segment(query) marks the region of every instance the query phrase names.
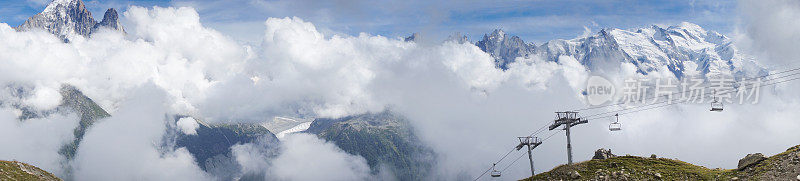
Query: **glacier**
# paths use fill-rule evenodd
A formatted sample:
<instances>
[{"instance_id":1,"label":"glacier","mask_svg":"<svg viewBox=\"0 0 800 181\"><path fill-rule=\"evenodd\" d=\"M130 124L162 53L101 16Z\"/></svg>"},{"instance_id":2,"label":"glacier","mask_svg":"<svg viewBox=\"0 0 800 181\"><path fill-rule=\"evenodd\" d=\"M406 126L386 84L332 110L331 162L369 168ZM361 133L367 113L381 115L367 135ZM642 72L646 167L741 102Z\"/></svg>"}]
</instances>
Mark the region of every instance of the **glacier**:
<instances>
[{"instance_id":1,"label":"glacier","mask_svg":"<svg viewBox=\"0 0 800 181\"><path fill-rule=\"evenodd\" d=\"M617 71L620 63L630 63L636 66L637 72L646 75L662 68L668 69L678 79L688 76L706 77L713 75L731 76L737 78L760 76L768 74L767 69L757 62L755 58L743 53L736 47L731 38L714 31L708 31L693 23L685 22L664 28L657 25L653 25L649 27L626 30L614 28L605 28L593 35L566 40L562 39L551 40L537 46L532 43L525 43L520 37L508 35L503 31L498 29L489 34L485 34L482 40L475 42L476 46L493 57L497 68L507 70L510 64L518 61L518 58L527 58L536 57L551 61L558 62L560 56L568 56L580 61L588 70L595 74Z\"/></svg>"}]
</instances>

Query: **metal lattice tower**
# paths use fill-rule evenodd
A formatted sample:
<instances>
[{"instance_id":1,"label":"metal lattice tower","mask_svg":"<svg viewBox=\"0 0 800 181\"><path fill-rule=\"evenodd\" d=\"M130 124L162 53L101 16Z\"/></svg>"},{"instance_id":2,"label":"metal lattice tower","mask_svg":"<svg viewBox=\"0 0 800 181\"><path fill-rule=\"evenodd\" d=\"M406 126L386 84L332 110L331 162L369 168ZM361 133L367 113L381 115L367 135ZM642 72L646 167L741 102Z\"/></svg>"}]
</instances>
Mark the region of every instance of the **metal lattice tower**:
<instances>
[{"instance_id":1,"label":"metal lattice tower","mask_svg":"<svg viewBox=\"0 0 800 181\"><path fill-rule=\"evenodd\" d=\"M534 165L532 157L532 150L539 146L542 142L539 138L535 137L527 136L525 137L518 137L520 143L517 147L516 145L516 150L520 150L521 149L525 146L527 146L527 150L531 168L531 176L535 175L534 170Z\"/></svg>"},{"instance_id":2,"label":"metal lattice tower","mask_svg":"<svg viewBox=\"0 0 800 181\"><path fill-rule=\"evenodd\" d=\"M577 125L581 124L588 123L588 121L584 119L579 118L578 113L579 112L568 111L564 112L556 112L557 117L553 124L549 126L549 130L555 129L564 124L564 129L566 132L567 142L568 160L568 164L573 164L572 153L571 141L570 134L570 128Z\"/></svg>"}]
</instances>

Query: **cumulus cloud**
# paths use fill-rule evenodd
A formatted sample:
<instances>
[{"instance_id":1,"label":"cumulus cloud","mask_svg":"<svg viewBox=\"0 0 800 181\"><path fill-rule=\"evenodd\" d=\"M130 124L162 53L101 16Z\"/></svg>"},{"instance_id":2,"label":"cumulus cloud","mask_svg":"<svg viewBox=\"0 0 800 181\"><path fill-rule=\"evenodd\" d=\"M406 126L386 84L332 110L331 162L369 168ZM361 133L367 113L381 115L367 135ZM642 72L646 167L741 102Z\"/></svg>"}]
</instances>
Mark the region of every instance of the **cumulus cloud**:
<instances>
[{"instance_id":1,"label":"cumulus cloud","mask_svg":"<svg viewBox=\"0 0 800 181\"><path fill-rule=\"evenodd\" d=\"M119 111L112 117L95 124L86 134L74 160L75 168L75 180L136 180L140 179L151 180L210 180L210 177L195 164L193 156L184 148L179 148L174 150L167 148L161 149L159 146L166 129L165 119L167 118L167 107L164 102L166 93L154 86L147 84L143 87L137 89L121 107Z\"/></svg>"},{"instance_id":2,"label":"cumulus cloud","mask_svg":"<svg viewBox=\"0 0 800 181\"><path fill-rule=\"evenodd\" d=\"M77 117L73 115L65 115L57 114L47 118L40 118L24 120L18 120L14 109L8 107L0 109L0 145L4 145L0 152L0 160L15 160L35 165L38 167L56 174L62 174L66 171L62 169L61 161L64 158L57 152L62 146L72 140L73 136L72 131L76 126L78 121Z\"/></svg>"},{"instance_id":3,"label":"cumulus cloud","mask_svg":"<svg viewBox=\"0 0 800 181\"><path fill-rule=\"evenodd\" d=\"M196 135L197 133L196 129L200 127L199 126L198 122L193 118L189 117L185 117L180 119L179 119L176 124L183 134L190 135Z\"/></svg>"},{"instance_id":4,"label":"cumulus cloud","mask_svg":"<svg viewBox=\"0 0 800 181\"><path fill-rule=\"evenodd\" d=\"M61 102L61 96L59 92L51 87L39 86L34 92L31 98L25 100L25 104L31 105L38 109L43 110L51 109L57 107Z\"/></svg>"},{"instance_id":5,"label":"cumulus cloud","mask_svg":"<svg viewBox=\"0 0 800 181\"><path fill-rule=\"evenodd\" d=\"M253 179L263 179L270 165L270 161L273 157L273 150L266 150L256 144L260 143L247 143L245 144L240 144L232 146L231 150L237 163L238 163L242 170L241 170L243 177L252 176L257 178Z\"/></svg>"},{"instance_id":6,"label":"cumulus cloud","mask_svg":"<svg viewBox=\"0 0 800 181\"><path fill-rule=\"evenodd\" d=\"M364 158L346 153L333 144L320 139L313 135L305 134L294 134L286 137L281 150L281 154L276 157L273 161L273 167L269 170L271 174L268 176L280 180L339 180L343 181L348 180L366 180L370 177L369 173L370 169Z\"/></svg>"},{"instance_id":7,"label":"cumulus cloud","mask_svg":"<svg viewBox=\"0 0 800 181\"><path fill-rule=\"evenodd\" d=\"M741 24L736 28L740 35L738 38L738 44L752 49L756 55L761 55L764 63L768 63L772 65L783 65L787 63L796 62L796 57L800 56L800 53L794 48L800 40L800 18L800 2L788 0L760 1L749 0L739 0L739 9L741 16Z\"/></svg>"}]
</instances>

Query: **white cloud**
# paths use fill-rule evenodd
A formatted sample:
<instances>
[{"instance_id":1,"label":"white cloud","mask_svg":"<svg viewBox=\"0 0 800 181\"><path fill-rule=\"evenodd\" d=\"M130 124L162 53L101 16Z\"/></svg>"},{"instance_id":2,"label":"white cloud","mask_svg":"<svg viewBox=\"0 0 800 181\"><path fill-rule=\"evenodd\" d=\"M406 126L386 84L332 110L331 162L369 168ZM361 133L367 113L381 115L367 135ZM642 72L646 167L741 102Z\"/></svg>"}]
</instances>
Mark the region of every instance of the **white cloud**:
<instances>
[{"instance_id":1,"label":"white cloud","mask_svg":"<svg viewBox=\"0 0 800 181\"><path fill-rule=\"evenodd\" d=\"M761 56L762 62L776 66L782 66L788 63L796 62L795 60L800 54L795 48L800 40L800 16L800 2L789 0L759 1L751 0L739 0L739 7L742 20L741 25L737 27L740 35L737 39L737 45L741 45L752 49L756 54Z\"/></svg>"},{"instance_id":2,"label":"white cloud","mask_svg":"<svg viewBox=\"0 0 800 181\"><path fill-rule=\"evenodd\" d=\"M64 115L56 114L48 118L29 119L24 121L18 120L18 116L9 108L2 108L0 111L0 145L4 145L0 151L0 160L15 160L31 164L48 171L57 174L63 174L65 170L63 169L60 161L64 158L58 154L58 150L64 145L73 139L73 129L77 126L78 120L75 115Z\"/></svg>"},{"instance_id":3,"label":"white cloud","mask_svg":"<svg viewBox=\"0 0 800 181\"><path fill-rule=\"evenodd\" d=\"M164 122L167 117L166 107L164 101L165 93L155 86L146 84L143 88L137 88L127 101L123 103L120 110L112 117L97 123L87 131L79 148L74 162L75 166L75 179L80 180L204 180L210 180L209 176L196 165L192 156L184 147L173 150L169 148L159 148L166 128Z\"/></svg>"},{"instance_id":4,"label":"white cloud","mask_svg":"<svg viewBox=\"0 0 800 181\"><path fill-rule=\"evenodd\" d=\"M199 126L198 122L193 118L189 117L185 117L180 119L179 119L177 123L176 123L178 128L180 129L183 134L190 135L196 135L197 133L196 129L200 127Z\"/></svg>"},{"instance_id":5,"label":"white cloud","mask_svg":"<svg viewBox=\"0 0 800 181\"><path fill-rule=\"evenodd\" d=\"M269 161L270 161L273 150L266 150L257 143L248 143L246 144L240 144L232 146L231 150L237 163L241 166L241 171L244 175L248 174L259 175L267 172L270 165ZM270 145L269 147L277 146L275 145ZM263 177L265 176L261 175Z\"/></svg>"},{"instance_id":6,"label":"white cloud","mask_svg":"<svg viewBox=\"0 0 800 181\"><path fill-rule=\"evenodd\" d=\"M25 104L31 105L40 110L45 110L52 109L61 104L61 94L56 89L52 88L57 86L38 86L34 91L33 96L28 99L24 100Z\"/></svg>"},{"instance_id":7,"label":"white cloud","mask_svg":"<svg viewBox=\"0 0 800 181\"><path fill-rule=\"evenodd\" d=\"M339 181L352 180L368 180L370 177L369 173L370 169L364 158L346 153L333 144L317 138L313 135L305 134L294 134L286 137L283 143L280 155L272 161L273 166L270 170L268 177L273 177L278 180L335 180Z\"/></svg>"}]
</instances>

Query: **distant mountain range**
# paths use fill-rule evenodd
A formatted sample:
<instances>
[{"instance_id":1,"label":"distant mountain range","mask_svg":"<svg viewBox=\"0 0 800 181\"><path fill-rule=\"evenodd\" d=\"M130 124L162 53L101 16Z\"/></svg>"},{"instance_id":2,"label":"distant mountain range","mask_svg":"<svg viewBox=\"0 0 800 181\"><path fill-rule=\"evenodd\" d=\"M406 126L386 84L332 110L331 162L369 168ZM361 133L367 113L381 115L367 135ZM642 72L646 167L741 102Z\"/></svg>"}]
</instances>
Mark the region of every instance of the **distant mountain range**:
<instances>
[{"instance_id":1,"label":"distant mountain range","mask_svg":"<svg viewBox=\"0 0 800 181\"><path fill-rule=\"evenodd\" d=\"M568 56L576 59L589 70L598 73L613 71L619 68L619 62L627 62L635 65L639 73L647 74L665 67L679 79L692 72L702 76L709 74L719 74L737 77L764 75L768 73L766 69L759 65L753 57L744 54L736 48L731 39L719 33L706 30L695 24L686 22L665 28L655 25L645 28L626 30L611 28L606 28L593 35L568 40L558 39L548 41L540 45L527 43L518 36L510 35L498 28L473 44L494 57L496 67L505 71L519 58L537 57L550 61L558 62L560 56ZM124 27L119 23L117 11L113 8L107 9L101 22L96 22L81 0L53 0L42 12L31 17L21 25L14 28L20 31L39 29L47 31L68 41L68 36L77 35L88 37L102 27L125 33ZM458 34L450 37L447 41L469 42L465 36ZM404 39L406 41L418 41L420 35L415 33Z\"/></svg>"},{"instance_id":2,"label":"distant mountain range","mask_svg":"<svg viewBox=\"0 0 800 181\"><path fill-rule=\"evenodd\" d=\"M744 54L736 48L731 39L719 33L706 30L695 24L685 22L678 25L665 28L655 25L645 28L626 30L611 28L602 29L595 35L568 40L559 39L548 41L538 46L531 43L527 43L517 36L509 35L501 30L495 30L490 34L485 34L482 39L475 43L480 49L492 55L498 68L505 70L519 58L538 57L550 61L558 62L561 55L575 58L589 70L602 72L618 68L618 62L627 62L635 65L639 73L648 74L664 66L678 78L682 78L688 72L696 72L699 76L704 76L710 73L737 77L763 75L767 73L766 69L759 65L753 57Z\"/></svg>"}]
</instances>

